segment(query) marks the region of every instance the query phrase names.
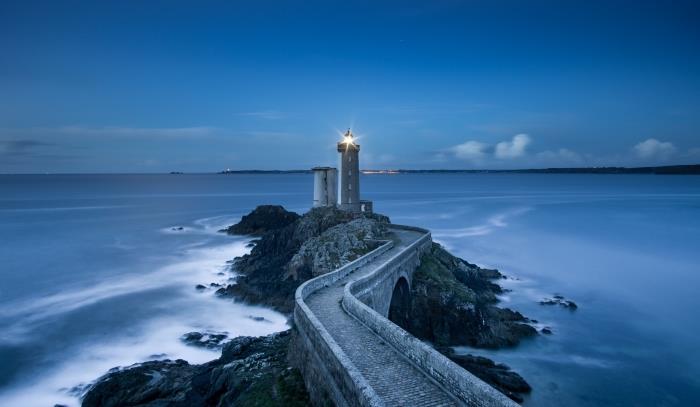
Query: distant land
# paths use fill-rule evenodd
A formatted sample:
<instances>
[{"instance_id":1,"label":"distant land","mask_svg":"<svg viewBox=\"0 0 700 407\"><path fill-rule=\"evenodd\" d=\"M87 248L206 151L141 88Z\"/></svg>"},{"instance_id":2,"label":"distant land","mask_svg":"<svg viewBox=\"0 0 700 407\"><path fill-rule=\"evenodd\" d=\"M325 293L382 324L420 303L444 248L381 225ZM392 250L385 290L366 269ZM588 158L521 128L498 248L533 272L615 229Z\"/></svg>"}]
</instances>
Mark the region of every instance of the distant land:
<instances>
[{"instance_id":1,"label":"distant land","mask_svg":"<svg viewBox=\"0 0 700 407\"><path fill-rule=\"evenodd\" d=\"M645 167L585 167L563 168L519 169L482 170L474 169L418 169L414 170L406 169L367 169L360 171L364 174L393 174L416 173L523 173L546 174L645 174L668 175L700 175L700 164L682 165ZM297 173L312 173L312 170L233 170L227 169L217 174L274 174Z\"/></svg>"}]
</instances>

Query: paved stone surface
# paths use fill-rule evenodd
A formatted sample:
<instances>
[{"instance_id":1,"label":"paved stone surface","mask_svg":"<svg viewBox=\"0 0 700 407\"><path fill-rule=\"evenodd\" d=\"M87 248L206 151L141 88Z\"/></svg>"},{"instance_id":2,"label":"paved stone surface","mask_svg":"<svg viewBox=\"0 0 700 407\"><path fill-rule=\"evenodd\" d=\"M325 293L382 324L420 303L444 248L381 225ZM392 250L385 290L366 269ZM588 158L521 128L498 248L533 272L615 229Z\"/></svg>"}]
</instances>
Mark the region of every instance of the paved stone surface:
<instances>
[{"instance_id":1,"label":"paved stone surface","mask_svg":"<svg viewBox=\"0 0 700 407\"><path fill-rule=\"evenodd\" d=\"M320 290L310 295L305 302L372 387L387 406L454 406L461 404L392 347L343 310L340 304L345 284L366 275L421 236L418 232L394 230L395 240L394 247L371 262L335 284Z\"/></svg>"}]
</instances>

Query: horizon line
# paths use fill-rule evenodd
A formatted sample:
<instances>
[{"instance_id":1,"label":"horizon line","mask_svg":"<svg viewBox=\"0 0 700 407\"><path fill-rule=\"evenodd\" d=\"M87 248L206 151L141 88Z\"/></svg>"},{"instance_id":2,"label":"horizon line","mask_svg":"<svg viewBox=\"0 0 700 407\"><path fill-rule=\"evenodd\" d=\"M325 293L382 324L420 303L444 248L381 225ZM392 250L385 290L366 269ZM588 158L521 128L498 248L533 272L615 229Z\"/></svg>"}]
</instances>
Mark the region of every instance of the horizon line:
<instances>
[{"instance_id":1,"label":"horizon line","mask_svg":"<svg viewBox=\"0 0 700 407\"><path fill-rule=\"evenodd\" d=\"M693 169L700 173L700 163L694 164L662 165L658 166L636 166L632 167L618 166L561 167L518 168L514 169L449 169L445 168L431 169L385 168L362 168L359 172L367 174L416 173L425 172L462 173L492 173L554 171L582 171L621 170L628 171L662 169ZM216 175L254 173L264 174L268 173L313 173L312 169L228 169L216 171L194 171L190 172L180 171L129 172L45 172L19 173L3 172L0 175L188 175Z\"/></svg>"}]
</instances>

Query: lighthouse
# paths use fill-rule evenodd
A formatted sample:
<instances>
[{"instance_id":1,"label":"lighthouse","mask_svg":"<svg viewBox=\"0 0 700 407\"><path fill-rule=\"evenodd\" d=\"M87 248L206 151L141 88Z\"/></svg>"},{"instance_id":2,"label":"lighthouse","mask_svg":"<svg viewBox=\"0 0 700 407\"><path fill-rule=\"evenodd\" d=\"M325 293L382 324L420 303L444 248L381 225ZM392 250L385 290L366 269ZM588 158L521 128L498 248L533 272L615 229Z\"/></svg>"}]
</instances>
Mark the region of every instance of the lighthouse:
<instances>
[{"instance_id":1,"label":"lighthouse","mask_svg":"<svg viewBox=\"0 0 700 407\"><path fill-rule=\"evenodd\" d=\"M340 154L340 175L337 189L336 190L337 169L329 167L316 167L312 168L314 175L314 207L337 206L343 210L351 212L362 212L371 213L373 209L372 201L360 200L359 165L359 153L360 147L357 143L350 129L344 134L343 140L337 143L337 150Z\"/></svg>"},{"instance_id":2,"label":"lighthouse","mask_svg":"<svg viewBox=\"0 0 700 407\"><path fill-rule=\"evenodd\" d=\"M360 145L356 141L350 129L349 128L343 137L343 140L337 143L337 150L340 154L340 199L339 204L340 208L348 211L357 212L361 211L359 173L359 157Z\"/></svg>"}]
</instances>

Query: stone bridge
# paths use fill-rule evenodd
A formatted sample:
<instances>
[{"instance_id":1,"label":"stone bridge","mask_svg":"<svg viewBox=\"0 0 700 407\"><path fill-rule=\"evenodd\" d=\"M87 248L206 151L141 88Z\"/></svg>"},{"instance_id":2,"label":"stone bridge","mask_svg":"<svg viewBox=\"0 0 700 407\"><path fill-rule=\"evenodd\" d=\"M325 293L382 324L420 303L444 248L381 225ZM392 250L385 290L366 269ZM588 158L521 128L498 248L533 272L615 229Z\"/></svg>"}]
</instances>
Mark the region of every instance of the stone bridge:
<instances>
[{"instance_id":1,"label":"stone bridge","mask_svg":"<svg viewBox=\"0 0 700 407\"><path fill-rule=\"evenodd\" d=\"M413 274L419 264L421 254L433 244L428 230L398 225L391 225L391 240L385 241L375 250L332 272L305 282L296 290L294 318L299 338L295 356L314 402L318 406L330 400L338 406L518 406L514 402L387 319L391 313L401 309L409 299Z\"/></svg>"}]
</instances>

